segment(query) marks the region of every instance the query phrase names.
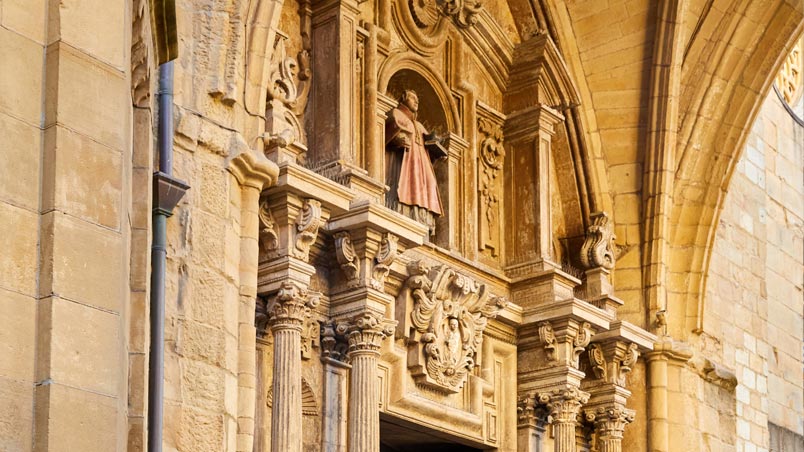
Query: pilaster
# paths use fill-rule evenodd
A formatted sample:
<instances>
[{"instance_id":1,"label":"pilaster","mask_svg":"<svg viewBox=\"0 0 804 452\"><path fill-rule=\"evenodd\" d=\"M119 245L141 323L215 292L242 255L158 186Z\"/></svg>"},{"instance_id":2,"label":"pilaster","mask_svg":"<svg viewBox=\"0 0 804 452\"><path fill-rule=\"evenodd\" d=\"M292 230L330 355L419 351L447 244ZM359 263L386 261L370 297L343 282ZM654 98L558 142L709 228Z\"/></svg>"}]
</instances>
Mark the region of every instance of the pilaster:
<instances>
[{"instance_id":1,"label":"pilaster","mask_svg":"<svg viewBox=\"0 0 804 452\"><path fill-rule=\"evenodd\" d=\"M313 74L326 74L328 76L315 78L312 88L310 103L312 118L309 159L313 169L335 164L358 164L360 115L354 107L354 100L359 98L355 81L356 74L362 73L358 57L358 30L363 30L359 25L359 12L356 0L326 0L314 3L312 10L312 45L316 50L312 56L312 64Z\"/></svg>"},{"instance_id":2,"label":"pilaster","mask_svg":"<svg viewBox=\"0 0 804 452\"><path fill-rule=\"evenodd\" d=\"M240 225L238 274L239 278L238 311L238 329L237 404L237 451L251 451L253 445L256 386L256 333L254 313L256 308L257 284L257 267L259 252L259 201L261 190L276 183L278 172L277 166L262 155L248 148L244 143L237 141L235 157L230 160L227 168L239 185L240 191L240 200L239 218L234 220Z\"/></svg>"},{"instance_id":3,"label":"pilaster","mask_svg":"<svg viewBox=\"0 0 804 452\"><path fill-rule=\"evenodd\" d=\"M511 156L506 159L505 186L509 187L504 201L506 206L511 206L511 217L506 224L506 248L512 257L508 261L508 267L553 261L553 253L551 189L551 159L552 139L556 126L565 119L559 112L544 104L538 104L508 114L504 128L506 148Z\"/></svg>"}]
</instances>

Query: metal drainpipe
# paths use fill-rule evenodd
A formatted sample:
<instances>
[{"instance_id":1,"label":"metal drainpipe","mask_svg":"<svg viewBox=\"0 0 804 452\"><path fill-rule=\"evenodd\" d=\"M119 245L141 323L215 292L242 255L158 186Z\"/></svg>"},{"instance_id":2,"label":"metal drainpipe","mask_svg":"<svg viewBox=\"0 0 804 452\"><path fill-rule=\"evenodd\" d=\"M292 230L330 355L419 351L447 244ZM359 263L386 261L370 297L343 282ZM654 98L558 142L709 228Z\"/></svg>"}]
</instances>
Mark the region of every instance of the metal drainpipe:
<instances>
[{"instance_id":1,"label":"metal drainpipe","mask_svg":"<svg viewBox=\"0 0 804 452\"><path fill-rule=\"evenodd\" d=\"M173 62L169 61L159 66L157 150L159 157L159 169L153 173L153 191L152 222L153 232L151 253L150 318L149 385L148 394L148 452L162 452L164 376L165 283L166 267L166 232L167 218L171 216L174 208L190 186L172 177L173 143Z\"/></svg>"}]
</instances>

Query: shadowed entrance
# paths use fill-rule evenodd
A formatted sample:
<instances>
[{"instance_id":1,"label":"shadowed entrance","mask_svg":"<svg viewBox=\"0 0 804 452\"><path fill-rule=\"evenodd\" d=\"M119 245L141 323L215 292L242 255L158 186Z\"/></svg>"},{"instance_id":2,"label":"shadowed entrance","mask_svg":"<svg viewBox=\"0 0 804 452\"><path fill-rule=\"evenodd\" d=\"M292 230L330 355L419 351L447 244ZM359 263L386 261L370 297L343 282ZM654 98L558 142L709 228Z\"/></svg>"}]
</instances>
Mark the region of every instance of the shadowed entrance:
<instances>
[{"instance_id":1,"label":"shadowed entrance","mask_svg":"<svg viewBox=\"0 0 804 452\"><path fill-rule=\"evenodd\" d=\"M483 450L465 445L455 439L420 426L410 425L402 425L403 422L396 419L382 419L380 425L380 452L479 452Z\"/></svg>"}]
</instances>

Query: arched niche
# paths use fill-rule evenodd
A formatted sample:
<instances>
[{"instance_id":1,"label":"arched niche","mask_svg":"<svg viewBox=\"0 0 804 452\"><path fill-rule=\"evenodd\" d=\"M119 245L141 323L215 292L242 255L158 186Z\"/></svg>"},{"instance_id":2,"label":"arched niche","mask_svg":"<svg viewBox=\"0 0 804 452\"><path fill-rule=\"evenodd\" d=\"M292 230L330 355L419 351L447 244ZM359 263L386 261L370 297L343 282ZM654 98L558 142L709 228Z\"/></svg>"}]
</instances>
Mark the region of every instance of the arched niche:
<instances>
[{"instance_id":1,"label":"arched niche","mask_svg":"<svg viewBox=\"0 0 804 452\"><path fill-rule=\"evenodd\" d=\"M459 114L452 97L450 88L445 81L430 68L426 60L410 51L393 55L383 62L379 70L378 83L379 92L391 95L390 91L392 86L391 82L394 78L394 84L404 81L419 84L424 88L425 84L430 91L438 100L438 107L443 111L448 131L456 134L463 135L459 128ZM424 100L420 94L420 101Z\"/></svg>"},{"instance_id":2,"label":"arched niche","mask_svg":"<svg viewBox=\"0 0 804 452\"><path fill-rule=\"evenodd\" d=\"M445 83L421 61L413 57L396 59L392 57L380 72L379 85L380 91L384 93L390 105L387 114L394 108L405 90L412 90L417 93L419 100L419 107L417 118L429 132L434 132L448 140L444 143L449 155L446 159L435 162L433 166L438 184L439 194L444 212L442 216L435 218L435 234L429 238L436 245L446 248L450 247L450 236L453 232L450 219L455 206L450 191L450 185L455 179L450 161L461 152L455 149L456 128L458 123L457 112L449 94L449 89ZM388 208L397 209L393 194L387 197ZM390 186L388 175L389 167L386 161L386 183ZM384 147L386 141L384 136L382 142Z\"/></svg>"},{"instance_id":3,"label":"arched niche","mask_svg":"<svg viewBox=\"0 0 804 452\"><path fill-rule=\"evenodd\" d=\"M390 78L385 94L394 99L399 99L405 90L413 90L419 95L419 110L417 118L430 132L437 132L441 135L445 135L450 131L446 113L443 105L436 91L430 83L422 76L417 72L411 69L401 69Z\"/></svg>"}]
</instances>

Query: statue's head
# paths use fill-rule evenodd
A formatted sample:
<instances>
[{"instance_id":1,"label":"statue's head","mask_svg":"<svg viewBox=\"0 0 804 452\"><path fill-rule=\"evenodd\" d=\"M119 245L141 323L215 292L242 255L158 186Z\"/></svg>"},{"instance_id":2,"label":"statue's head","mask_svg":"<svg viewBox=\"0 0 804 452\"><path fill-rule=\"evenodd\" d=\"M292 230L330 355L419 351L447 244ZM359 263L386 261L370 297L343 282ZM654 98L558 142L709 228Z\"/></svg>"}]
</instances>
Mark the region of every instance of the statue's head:
<instances>
[{"instance_id":1,"label":"statue's head","mask_svg":"<svg viewBox=\"0 0 804 452\"><path fill-rule=\"evenodd\" d=\"M418 97L415 91L411 90L405 90L402 94L399 100L400 104L404 105L411 111L415 113L418 111L419 102Z\"/></svg>"},{"instance_id":2,"label":"statue's head","mask_svg":"<svg viewBox=\"0 0 804 452\"><path fill-rule=\"evenodd\" d=\"M457 330L459 325L458 319L454 317L450 317L448 322L450 330Z\"/></svg>"}]
</instances>

